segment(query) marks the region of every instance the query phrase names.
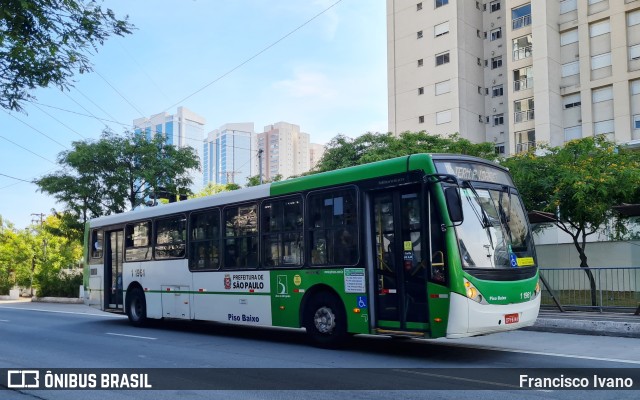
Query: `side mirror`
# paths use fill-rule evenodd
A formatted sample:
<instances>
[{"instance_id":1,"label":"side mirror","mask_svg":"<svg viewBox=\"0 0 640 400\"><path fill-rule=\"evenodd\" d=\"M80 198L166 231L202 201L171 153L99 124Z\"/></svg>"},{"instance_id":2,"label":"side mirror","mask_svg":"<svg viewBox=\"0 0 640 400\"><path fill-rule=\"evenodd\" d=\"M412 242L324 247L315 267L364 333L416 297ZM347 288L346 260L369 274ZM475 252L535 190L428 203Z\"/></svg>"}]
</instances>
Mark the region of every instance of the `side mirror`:
<instances>
[{"instance_id":1,"label":"side mirror","mask_svg":"<svg viewBox=\"0 0 640 400\"><path fill-rule=\"evenodd\" d=\"M444 193L447 207L450 220L455 224L462 223L464 219L463 214L462 206L462 202L460 194L458 187L446 187Z\"/></svg>"}]
</instances>

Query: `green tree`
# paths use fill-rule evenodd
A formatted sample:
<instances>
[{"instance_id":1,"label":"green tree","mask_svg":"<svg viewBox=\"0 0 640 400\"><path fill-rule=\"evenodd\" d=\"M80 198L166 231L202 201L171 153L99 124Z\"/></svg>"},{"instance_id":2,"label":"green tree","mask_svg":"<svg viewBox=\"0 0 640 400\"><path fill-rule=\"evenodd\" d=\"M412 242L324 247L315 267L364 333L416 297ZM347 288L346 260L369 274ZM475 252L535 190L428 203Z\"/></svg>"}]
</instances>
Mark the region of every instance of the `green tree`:
<instances>
[{"instance_id":1,"label":"green tree","mask_svg":"<svg viewBox=\"0 0 640 400\"><path fill-rule=\"evenodd\" d=\"M248 187L256 186L260 185L260 177L259 175L255 175L247 178L247 182L245 186ZM273 177L273 179L267 180L268 179L263 179L263 184L272 182L276 182L281 181L283 177L282 176L281 174L278 174Z\"/></svg>"},{"instance_id":2,"label":"green tree","mask_svg":"<svg viewBox=\"0 0 640 400\"><path fill-rule=\"evenodd\" d=\"M72 0L3 0L0 12L0 78L0 107L9 110L21 111L23 102L36 99L29 92L38 87L56 86L62 90L72 87L72 75L89 72L93 69L88 56L96 51L110 35L124 36L131 33L133 26L127 21L127 17L118 20L112 10L103 8L94 1Z\"/></svg>"},{"instance_id":3,"label":"green tree","mask_svg":"<svg viewBox=\"0 0 640 400\"><path fill-rule=\"evenodd\" d=\"M435 135L430 135L423 131L421 132L405 132L398 136L388 133L367 133L354 139L349 138L343 135L339 135L333 138L326 147L326 151L313 172L322 172L327 171L418 153L450 153L472 155L492 160L496 159L494 147L491 143L485 143L475 144L455 134L448 137L443 137Z\"/></svg>"},{"instance_id":4,"label":"green tree","mask_svg":"<svg viewBox=\"0 0 640 400\"><path fill-rule=\"evenodd\" d=\"M196 198L205 197L217 194L222 192L226 192L240 189L241 187L235 183L225 184L217 184L210 182L199 192L194 194L189 198Z\"/></svg>"},{"instance_id":5,"label":"green tree","mask_svg":"<svg viewBox=\"0 0 640 400\"><path fill-rule=\"evenodd\" d=\"M640 154L615 145L603 136L585 138L568 142L562 147L539 146L537 150L519 154L502 162L510 171L528 209L546 212L550 222L571 236L575 248L580 257L580 267L589 268L586 250L588 237L604 230L612 220L618 237L627 233L624 217L614 212L612 207L623 203L640 202ZM591 304L596 305L595 280L589 269L585 269L591 284Z\"/></svg>"},{"instance_id":6,"label":"green tree","mask_svg":"<svg viewBox=\"0 0 640 400\"><path fill-rule=\"evenodd\" d=\"M76 228L81 230L88 219L132 209L143 203L144 199L158 192L181 193L191 184L190 170L199 168L198 158L193 148L189 147L178 148L167 144L161 135L157 135L148 141L144 136L128 132L121 137L109 132L105 132L99 141L81 141L73 143L73 149L60 153L58 157L58 164L63 168L52 174L47 175L35 181L41 191L49 194L65 205L66 213L71 214L78 222Z\"/></svg>"}]
</instances>

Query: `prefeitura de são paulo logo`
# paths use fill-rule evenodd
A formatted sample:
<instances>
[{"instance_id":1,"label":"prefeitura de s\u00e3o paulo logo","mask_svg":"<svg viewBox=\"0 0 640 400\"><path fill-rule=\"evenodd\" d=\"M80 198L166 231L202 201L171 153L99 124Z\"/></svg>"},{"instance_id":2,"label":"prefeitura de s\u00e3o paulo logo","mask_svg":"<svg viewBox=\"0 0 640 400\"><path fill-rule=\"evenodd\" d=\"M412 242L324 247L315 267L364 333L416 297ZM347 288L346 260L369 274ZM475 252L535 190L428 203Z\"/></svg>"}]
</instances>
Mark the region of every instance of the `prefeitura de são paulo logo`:
<instances>
[{"instance_id":1,"label":"prefeitura de s\u00e3o paulo logo","mask_svg":"<svg viewBox=\"0 0 640 400\"><path fill-rule=\"evenodd\" d=\"M231 289L231 278L230 274L225 274L224 279L224 287L226 290Z\"/></svg>"}]
</instances>

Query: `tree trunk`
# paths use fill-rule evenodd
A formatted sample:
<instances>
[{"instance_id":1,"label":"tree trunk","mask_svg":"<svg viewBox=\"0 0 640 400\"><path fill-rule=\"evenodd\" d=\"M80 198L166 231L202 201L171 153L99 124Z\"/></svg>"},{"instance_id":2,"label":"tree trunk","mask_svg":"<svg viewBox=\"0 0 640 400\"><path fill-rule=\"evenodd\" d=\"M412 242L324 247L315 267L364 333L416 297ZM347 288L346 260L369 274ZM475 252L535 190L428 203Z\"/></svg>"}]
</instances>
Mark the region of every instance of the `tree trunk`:
<instances>
[{"instance_id":1,"label":"tree trunk","mask_svg":"<svg viewBox=\"0 0 640 400\"><path fill-rule=\"evenodd\" d=\"M583 228L574 235L572 237L574 244L579 254L580 260L581 260L580 267L585 269L585 272L589 280L590 284L590 289L591 305L595 307L597 306L597 291L596 282L592 272L589 267L587 261L587 256L585 252L586 240L586 236ZM580 237L580 232L582 232L582 239L581 243L578 241Z\"/></svg>"}]
</instances>

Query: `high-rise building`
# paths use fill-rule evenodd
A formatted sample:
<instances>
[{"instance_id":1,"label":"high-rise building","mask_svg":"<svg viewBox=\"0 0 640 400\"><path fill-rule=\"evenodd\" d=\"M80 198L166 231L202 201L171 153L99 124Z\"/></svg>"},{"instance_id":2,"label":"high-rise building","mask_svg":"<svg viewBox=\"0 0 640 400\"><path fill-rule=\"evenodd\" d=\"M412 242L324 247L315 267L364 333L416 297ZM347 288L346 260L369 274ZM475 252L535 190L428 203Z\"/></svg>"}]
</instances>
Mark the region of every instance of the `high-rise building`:
<instances>
[{"instance_id":1,"label":"high-rise building","mask_svg":"<svg viewBox=\"0 0 640 400\"><path fill-rule=\"evenodd\" d=\"M245 185L248 177L258 174L255 164L257 153L253 123L228 123L209 133L203 147L203 184L205 185L211 182L219 184L235 183L241 185Z\"/></svg>"},{"instance_id":2,"label":"high-rise building","mask_svg":"<svg viewBox=\"0 0 640 400\"><path fill-rule=\"evenodd\" d=\"M204 130L205 118L183 107L178 107L176 114L171 115L165 112L153 115L149 118L138 118L133 121L134 132L138 134L144 134L148 139L155 135L162 135L166 138L166 143L179 147L185 147L189 146L193 148L200 159L200 166L202 169L202 144L204 140ZM202 179L199 171L193 171L192 176L193 183L191 190L196 191L200 190Z\"/></svg>"},{"instance_id":3,"label":"high-rise building","mask_svg":"<svg viewBox=\"0 0 640 400\"><path fill-rule=\"evenodd\" d=\"M258 149L263 149L262 160L262 169L263 179L267 180L271 180L278 175L281 175L283 179L309 171L310 168L309 143L310 145L309 134L300 132L300 126L284 122L279 122L274 124L266 126L263 133L257 134L257 143ZM258 167L256 159L256 168Z\"/></svg>"},{"instance_id":4,"label":"high-rise building","mask_svg":"<svg viewBox=\"0 0 640 400\"><path fill-rule=\"evenodd\" d=\"M487 141L495 143L497 153L511 154L529 149L543 142L558 146L569 140L603 133L619 143L639 144L640 139L640 0L552 0L544 1L522 0L387 0L389 124L389 130L397 134L406 131L426 131L432 134L446 135L456 133L475 142Z\"/></svg>"},{"instance_id":5,"label":"high-rise building","mask_svg":"<svg viewBox=\"0 0 640 400\"><path fill-rule=\"evenodd\" d=\"M318 163L324 154L324 153L326 149L325 145L313 143L309 143L309 160L310 158L309 165L310 169L313 169Z\"/></svg>"}]
</instances>

